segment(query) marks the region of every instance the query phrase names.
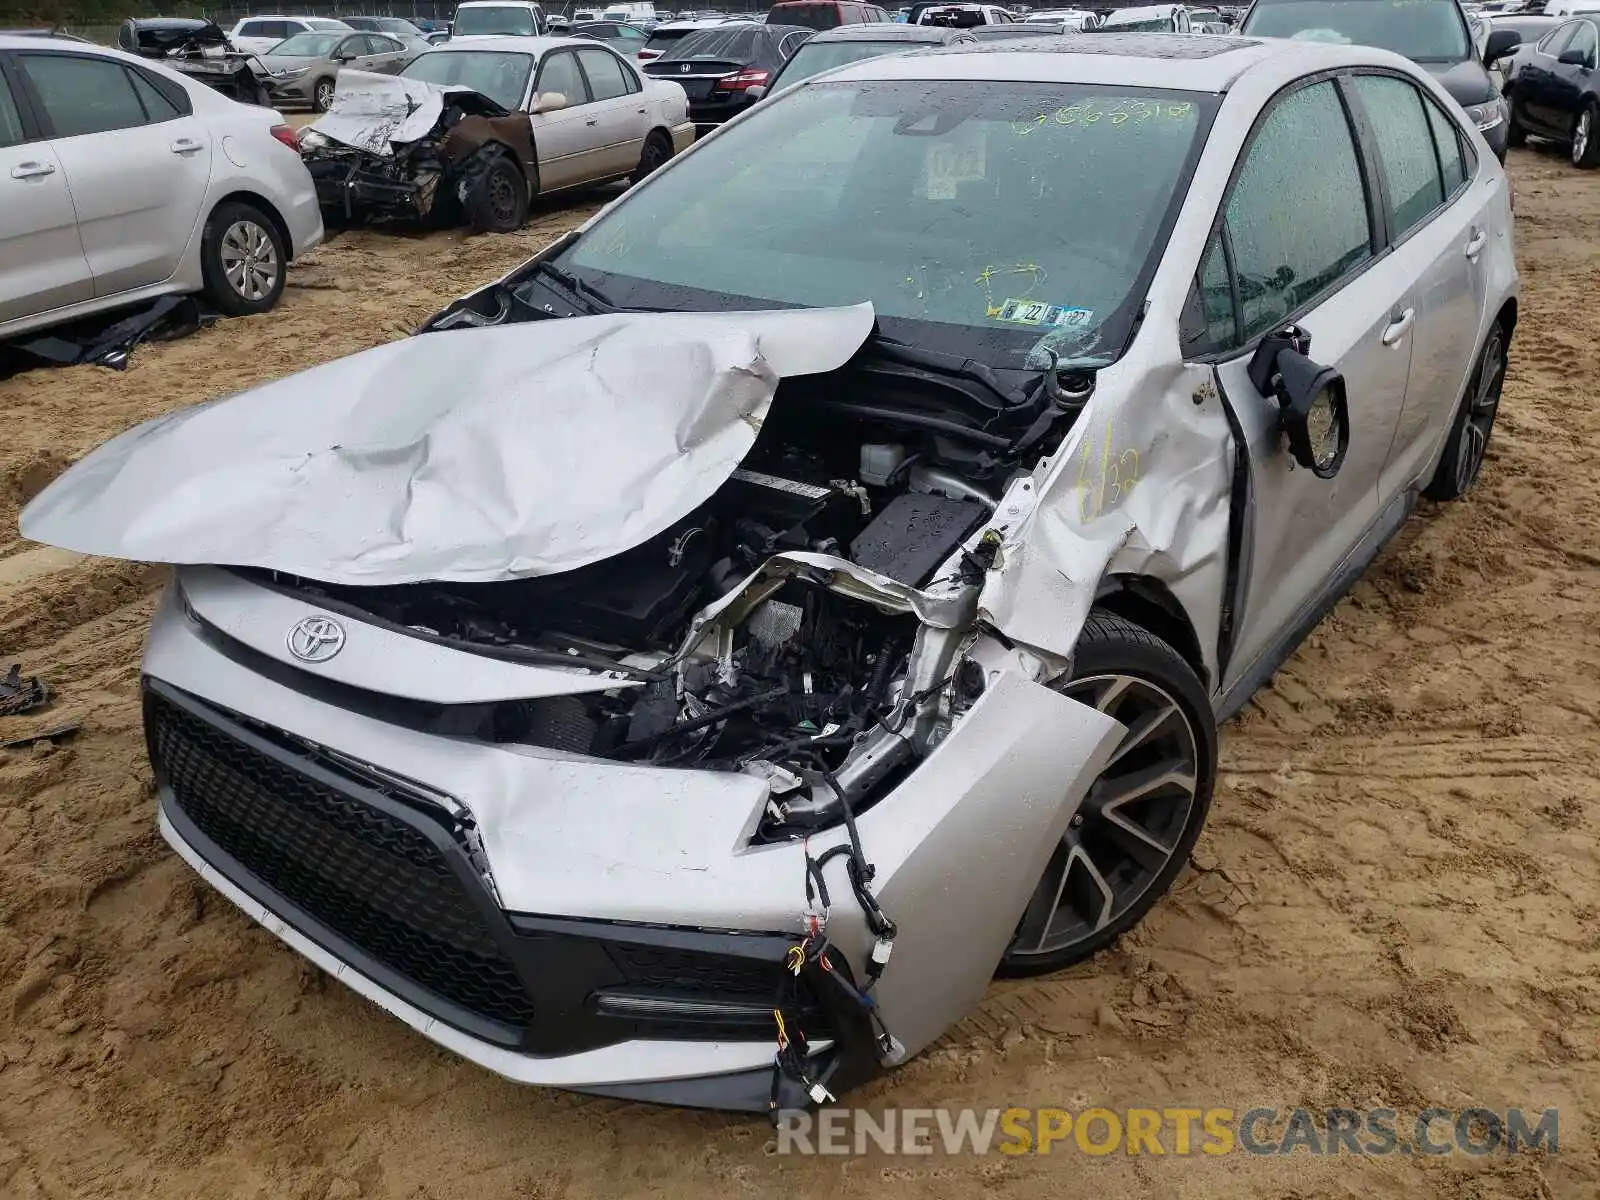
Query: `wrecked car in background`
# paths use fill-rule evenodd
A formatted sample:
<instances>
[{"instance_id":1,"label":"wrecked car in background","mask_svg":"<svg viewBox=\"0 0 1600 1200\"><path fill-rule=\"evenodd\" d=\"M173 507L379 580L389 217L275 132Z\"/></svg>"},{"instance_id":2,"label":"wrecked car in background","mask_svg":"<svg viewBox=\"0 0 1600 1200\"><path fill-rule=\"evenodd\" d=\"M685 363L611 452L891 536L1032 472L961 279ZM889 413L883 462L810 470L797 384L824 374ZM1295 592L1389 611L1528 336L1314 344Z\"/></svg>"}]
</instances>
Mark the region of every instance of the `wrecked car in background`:
<instances>
[{"instance_id":1,"label":"wrecked car in background","mask_svg":"<svg viewBox=\"0 0 1600 1200\"><path fill-rule=\"evenodd\" d=\"M342 72L327 116L303 131L300 145L326 213L344 219L465 221L476 231L510 232L523 224L533 197L620 179L642 179L691 143L695 133L682 87L645 78L617 53L588 39L496 38L477 43L450 43L417 56L395 79Z\"/></svg>"},{"instance_id":2,"label":"wrecked car in background","mask_svg":"<svg viewBox=\"0 0 1600 1200\"><path fill-rule=\"evenodd\" d=\"M1285 41L1103 34L875 58L811 78L760 105L505 278L447 307L416 336L133 429L75 464L22 513L25 536L87 553L177 564L143 658L144 714L164 837L211 883L292 947L433 1040L513 1079L623 1097L774 1112L827 1099L922 1050L980 999L992 973L1051 971L1095 953L1137 922L1178 876L1206 816L1216 775L1216 723L1242 706L1397 529L1420 496L1459 497L1476 479L1498 402L1517 305L1507 181L1499 165L1436 81L1387 51ZM1417 115L1431 175L1400 172L1414 141L1378 137L1378 109ZM1428 208L1389 190L1400 177L1436 190Z\"/></svg>"},{"instance_id":3,"label":"wrecked car in background","mask_svg":"<svg viewBox=\"0 0 1600 1200\"><path fill-rule=\"evenodd\" d=\"M252 53L237 49L218 25L206 19L156 17L152 18L128 18L119 28L117 42L119 48L142 57L158 60L237 101L265 106L272 102L263 77L266 71Z\"/></svg>"}]
</instances>

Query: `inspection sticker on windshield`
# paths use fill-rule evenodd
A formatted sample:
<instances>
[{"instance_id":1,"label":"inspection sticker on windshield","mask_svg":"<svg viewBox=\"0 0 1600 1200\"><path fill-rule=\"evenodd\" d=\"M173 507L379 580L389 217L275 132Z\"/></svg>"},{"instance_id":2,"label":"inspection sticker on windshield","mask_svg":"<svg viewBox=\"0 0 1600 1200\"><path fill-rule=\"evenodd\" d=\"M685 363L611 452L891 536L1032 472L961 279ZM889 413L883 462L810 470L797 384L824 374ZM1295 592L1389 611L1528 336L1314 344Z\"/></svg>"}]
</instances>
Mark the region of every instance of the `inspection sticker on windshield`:
<instances>
[{"instance_id":1,"label":"inspection sticker on windshield","mask_svg":"<svg viewBox=\"0 0 1600 1200\"><path fill-rule=\"evenodd\" d=\"M1002 304L993 319L1004 322L1030 326L1079 328L1088 326L1093 317L1092 309L1066 307L1033 300L1008 298Z\"/></svg>"},{"instance_id":2,"label":"inspection sticker on windshield","mask_svg":"<svg viewBox=\"0 0 1600 1200\"><path fill-rule=\"evenodd\" d=\"M959 184L980 181L986 177L985 145L980 131L975 131L976 135L961 139L954 138L942 139L929 145L926 157L926 197L931 200L952 200L957 197Z\"/></svg>"}]
</instances>

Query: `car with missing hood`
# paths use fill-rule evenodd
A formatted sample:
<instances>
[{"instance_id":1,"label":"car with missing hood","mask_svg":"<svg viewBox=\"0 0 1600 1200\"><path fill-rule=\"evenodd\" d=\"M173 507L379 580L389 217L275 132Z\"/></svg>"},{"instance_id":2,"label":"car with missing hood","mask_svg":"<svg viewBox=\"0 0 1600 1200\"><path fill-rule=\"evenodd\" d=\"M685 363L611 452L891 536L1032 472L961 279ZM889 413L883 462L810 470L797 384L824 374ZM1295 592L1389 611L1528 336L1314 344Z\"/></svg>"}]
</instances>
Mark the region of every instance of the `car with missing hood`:
<instances>
[{"instance_id":1,"label":"car with missing hood","mask_svg":"<svg viewBox=\"0 0 1600 1200\"><path fill-rule=\"evenodd\" d=\"M1517 44L1521 37L1508 30L1489 31L1482 49L1478 50L1467 20L1456 0L1254 0L1238 28L1241 36L1276 37L1378 46L1406 56L1434 74L1473 120L1497 158L1503 162L1507 145L1506 106L1487 68Z\"/></svg>"},{"instance_id":2,"label":"car with missing hood","mask_svg":"<svg viewBox=\"0 0 1600 1200\"><path fill-rule=\"evenodd\" d=\"M71 467L22 512L24 536L86 553L177 565L145 645L141 684L162 836L208 881L305 957L438 1043L514 1080L636 1099L774 1112L825 1101L930 1045L981 997L992 974L1053 971L1107 946L1148 912L1182 869L1207 814L1218 769L1216 725L1245 704L1402 525L1421 497L1460 497L1480 471L1518 311L1508 180L1463 114L1430 74L1386 50L1284 40L1093 34L881 56L808 79L756 106L501 280L460 299L407 338L131 430Z\"/></svg>"},{"instance_id":3,"label":"car with missing hood","mask_svg":"<svg viewBox=\"0 0 1600 1200\"><path fill-rule=\"evenodd\" d=\"M155 17L126 19L118 29L117 45L120 50L158 61L240 102L263 105L272 103L269 89L263 78L267 70L252 52L238 49L219 26L206 19Z\"/></svg>"},{"instance_id":4,"label":"car with missing hood","mask_svg":"<svg viewBox=\"0 0 1600 1200\"><path fill-rule=\"evenodd\" d=\"M465 219L475 231L509 232L523 225L532 198L621 179L640 180L692 143L694 135L684 91L677 83L650 79L603 43L589 38L503 38L448 42L417 56L395 78L350 71L340 76L328 115L303 130L300 145L325 211L345 219Z\"/></svg>"}]
</instances>

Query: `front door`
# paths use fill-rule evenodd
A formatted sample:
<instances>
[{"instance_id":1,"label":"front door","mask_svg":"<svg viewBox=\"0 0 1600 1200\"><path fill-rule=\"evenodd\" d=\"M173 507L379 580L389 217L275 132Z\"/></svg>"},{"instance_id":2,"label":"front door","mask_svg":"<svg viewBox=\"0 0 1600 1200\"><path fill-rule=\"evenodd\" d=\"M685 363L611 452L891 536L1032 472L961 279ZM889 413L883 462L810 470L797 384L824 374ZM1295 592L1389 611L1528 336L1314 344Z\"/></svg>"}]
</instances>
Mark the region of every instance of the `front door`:
<instances>
[{"instance_id":1,"label":"front door","mask_svg":"<svg viewBox=\"0 0 1600 1200\"><path fill-rule=\"evenodd\" d=\"M51 143L37 137L38 130L23 127L20 105L0 63L0 324L92 298L92 281L77 228L76 217L63 169Z\"/></svg>"},{"instance_id":2,"label":"front door","mask_svg":"<svg viewBox=\"0 0 1600 1200\"><path fill-rule=\"evenodd\" d=\"M539 165L540 191L551 191L571 186L590 175L589 160L596 138L588 107L588 90L574 51L563 49L546 54L539 65L533 96L534 105L542 97L558 94L565 98L566 107L550 112L532 114L531 123Z\"/></svg>"},{"instance_id":3,"label":"front door","mask_svg":"<svg viewBox=\"0 0 1600 1200\"><path fill-rule=\"evenodd\" d=\"M1192 344L1209 348L1219 383L1243 435L1251 488L1236 590L1227 600L1225 688L1250 675L1253 666L1274 660L1323 599L1324 586L1373 530L1380 514L1379 481L1405 399L1416 302L1407 270L1391 256L1377 257L1380 242L1365 205L1366 180L1344 101L1334 80L1324 79L1280 95L1251 139L1199 274L1203 327ZM1338 475L1324 480L1294 462L1279 431L1277 401L1261 395L1249 381L1248 366L1262 337L1292 321L1311 335L1310 358L1342 373L1348 393L1350 446Z\"/></svg>"},{"instance_id":4,"label":"front door","mask_svg":"<svg viewBox=\"0 0 1600 1200\"><path fill-rule=\"evenodd\" d=\"M162 282L172 276L198 225L209 182L213 148L210 130L192 115L184 113L136 68L104 57L29 50L15 56L32 87L71 192L84 252L94 279L94 295L103 297Z\"/></svg>"}]
</instances>

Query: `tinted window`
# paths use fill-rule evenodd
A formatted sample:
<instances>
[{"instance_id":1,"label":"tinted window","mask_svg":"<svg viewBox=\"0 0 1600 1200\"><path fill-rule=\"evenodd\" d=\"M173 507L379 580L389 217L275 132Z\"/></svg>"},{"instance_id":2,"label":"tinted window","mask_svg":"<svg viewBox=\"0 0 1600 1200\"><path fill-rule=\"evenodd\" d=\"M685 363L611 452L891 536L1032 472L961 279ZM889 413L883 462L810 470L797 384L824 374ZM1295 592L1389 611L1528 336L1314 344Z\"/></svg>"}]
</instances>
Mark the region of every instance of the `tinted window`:
<instances>
[{"instance_id":1,"label":"tinted window","mask_svg":"<svg viewBox=\"0 0 1600 1200\"><path fill-rule=\"evenodd\" d=\"M20 143L23 137L20 115L5 79L0 76L0 146L7 146Z\"/></svg>"},{"instance_id":2,"label":"tinted window","mask_svg":"<svg viewBox=\"0 0 1600 1200\"><path fill-rule=\"evenodd\" d=\"M127 73L118 62L107 60L59 56L23 55L21 59L47 114L55 136L68 137L140 126L146 123L145 111Z\"/></svg>"},{"instance_id":3,"label":"tinted window","mask_svg":"<svg viewBox=\"0 0 1600 1200\"><path fill-rule=\"evenodd\" d=\"M1385 48L1417 61L1461 61L1473 56L1465 20L1455 0L1256 0L1240 29L1246 36L1291 38Z\"/></svg>"},{"instance_id":4,"label":"tinted window","mask_svg":"<svg viewBox=\"0 0 1600 1200\"><path fill-rule=\"evenodd\" d=\"M757 28L746 27L730 29L714 28L693 32L680 40L663 56L664 61L698 57L734 60L742 62L751 60L756 56L763 31Z\"/></svg>"},{"instance_id":5,"label":"tinted window","mask_svg":"<svg viewBox=\"0 0 1600 1200\"><path fill-rule=\"evenodd\" d=\"M1597 50L1597 37L1594 26L1587 22L1580 22L1571 40L1566 46L1566 50L1575 50L1583 52L1585 56L1584 65L1591 69L1596 66Z\"/></svg>"},{"instance_id":6,"label":"tinted window","mask_svg":"<svg viewBox=\"0 0 1600 1200\"><path fill-rule=\"evenodd\" d=\"M589 84L592 98L597 101L611 99L628 94L632 90L619 60L609 51L584 49L577 52Z\"/></svg>"},{"instance_id":7,"label":"tinted window","mask_svg":"<svg viewBox=\"0 0 1600 1200\"><path fill-rule=\"evenodd\" d=\"M1410 83L1391 77L1363 75L1355 78L1355 86L1375 131L1387 181L1394 237L1398 238L1417 225L1443 201L1444 193L1430 127L1418 92Z\"/></svg>"},{"instance_id":8,"label":"tinted window","mask_svg":"<svg viewBox=\"0 0 1600 1200\"><path fill-rule=\"evenodd\" d=\"M659 54L664 54L687 34L689 30L658 30L652 33L644 47Z\"/></svg>"},{"instance_id":9,"label":"tinted window","mask_svg":"<svg viewBox=\"0 0 1600 1200\"><path fill-rule=\"evenodd\" d=\"M789 5L775 6L767 15L768 23L802 26L816 30L823 30L836 27L848 19L841 14L839 5L832 3Z\"/></svg>"},{"instance_id":10,"label":"tinted window","mask_svg":"<svg viewBox=\"0 0 1600 1200\"><path fill-rule=\"evenodd\" d=\"M183 114L169 98L163 94L138 71L129 69L129 74L136 92L150 121L158 123L177 118Z\"/></svg>"},{"instance_id":11,"label":"tinted window","mask_svg":"<svg viewBox=\"0 0 1600 1200\"><path fill-rule=\"evenodd\" d=\"M538 78L537 89L540 94L555 92L564 95L569 105L574 106L588 102L588 94L582 77L579 72L576 58L572 52L558 52L547 55L543 61Z\"/></svg>"},{"instance_id":12,"label":"tinted window","mask_svg":"<svg viewBox=\"0 0 1600 1200\"><path fill-rule=\"evenodd\" d=\"M1432 129L1438 153L1445 194L1450 196L1464 183L1467 175L1467 167L1463 156L1459 130L1438 105L1424 96L1424 104Z\"/></svg>"},{"instance_id":13,"label":"tinted window","mask_svg":"<svg viewBox=\"0 0 1600 1200\"><path fill-rule=\"evenodd\" d=\"M1018 369L1041 341L1067 360L1105 362L1120 356L1143 300L1144 281L1164 250L1165 230L1215 106L1215 96L1118 87L983 80L817 82L763 104L611 210L563 258L563 263L627 306L719 308L874 302L887 334Z\"/></svg>"},{"instance_id":14,"label":"tinted window","mask_svg":"<svg viewBox=\"0 0 1600 1200\"><path fill-rule=\"evenodd\" d=\"M1361 174L1343 107L1330 81L1297 90L1277 103L1256 134L1227 205L1225 223L1241 297L1244 323L1240 338L1246 341L1281 321L1371 256L1370 229Z\"/></svg>"},{"instance_id":15,"label":"tinted window","mask_svg":"<svg viewBox=\"0 0 1600 1200\"><path fill-rule=\"evenodd\" d=\"M522 105L533 64L532 56L518 52L454 51L445 49L421 54L401 71L402 76L445 85L459 84L480 92L511 111Z\"/></svg>"},{"instance_id":16,"label":"tinted window","mask_svg":"<svg viewBox=\"0 0 1600 1200\"><path fill-rule=\"evenodd\" d=\"M491 6L483 8L462 8L457 11L453 31L453 35L509 35L532 36L538 33L531 10L523 8Z\"/></svg>"}]
</instances>

